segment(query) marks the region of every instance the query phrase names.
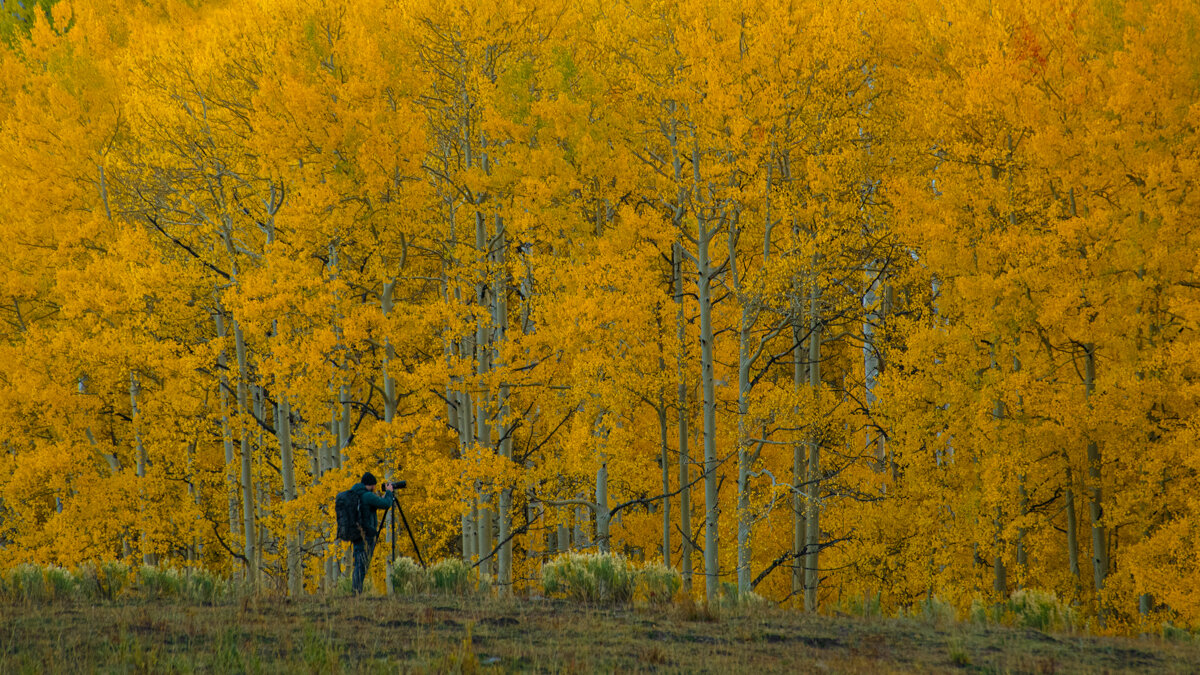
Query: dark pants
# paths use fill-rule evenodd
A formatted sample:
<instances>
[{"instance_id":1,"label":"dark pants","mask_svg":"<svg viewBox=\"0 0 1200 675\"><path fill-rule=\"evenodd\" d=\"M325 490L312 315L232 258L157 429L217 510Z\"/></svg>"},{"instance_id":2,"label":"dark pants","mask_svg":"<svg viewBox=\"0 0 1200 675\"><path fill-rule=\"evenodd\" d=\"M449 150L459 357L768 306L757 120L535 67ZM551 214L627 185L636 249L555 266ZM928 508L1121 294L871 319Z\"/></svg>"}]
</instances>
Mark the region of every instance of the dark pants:
<instances>
[{"instance_id":1,"label":"dark pants","mask_svg":"<svg viewBox=\"0 0 1200 675\"><path fill-rule=\"evenodd\" d=\"M366 541L360 540L353 544L353 559L352 590L355 595L363 593L363 585L366 576L371 554L373 551L375 543L375 539L371 539Z\"/></svg>"}]
</instances>

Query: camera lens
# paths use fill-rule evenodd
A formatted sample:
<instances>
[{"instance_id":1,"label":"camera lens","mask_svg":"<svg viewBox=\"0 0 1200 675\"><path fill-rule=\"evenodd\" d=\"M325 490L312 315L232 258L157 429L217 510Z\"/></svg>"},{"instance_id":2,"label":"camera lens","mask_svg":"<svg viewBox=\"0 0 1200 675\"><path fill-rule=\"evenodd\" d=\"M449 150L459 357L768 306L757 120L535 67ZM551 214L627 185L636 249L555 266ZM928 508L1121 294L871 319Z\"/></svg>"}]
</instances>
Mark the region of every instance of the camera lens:
<instances>
[{"instance_id":1,"label":"camera lens","mask_svg":"<svg viewBox=\"0 0 1200 675\"><path fill-rule=\"evenodd\" d=\"M407 488L406 487L406 481L404 480L399 480L394 482L394 488L399 489Z\"/></svg>"}]
</instances>

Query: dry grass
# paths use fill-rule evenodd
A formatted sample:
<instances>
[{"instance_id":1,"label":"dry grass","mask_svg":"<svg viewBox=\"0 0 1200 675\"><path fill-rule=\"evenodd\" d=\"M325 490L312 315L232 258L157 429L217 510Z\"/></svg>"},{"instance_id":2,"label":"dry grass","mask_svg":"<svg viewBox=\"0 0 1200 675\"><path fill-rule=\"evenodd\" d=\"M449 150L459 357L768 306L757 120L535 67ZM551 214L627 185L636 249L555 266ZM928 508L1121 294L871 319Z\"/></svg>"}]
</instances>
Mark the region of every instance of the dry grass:
<instances>
[{"instance_id":1,"label":"dry grass","mask_svg":"<svg viewBox=\"0 0 1200 675\"><path fill-rule=\"evenodd\" d=\"M940 628L915 620L813 616L763 607L713 610L682 601L660 609L600 608L558 600L482 600L466 598L424 597L403 600L369 597L300 600L253 598L212 606L160 603L133 603L89 605L0 605L0 672L242 673L345 672L834 672L857 673L918 672L1195 672L1200 659L1200 645L1167 643L1157 639L1135 640L1049 635L1031 629L981 628L964 624Z\"/></svg>"}]
</instances>

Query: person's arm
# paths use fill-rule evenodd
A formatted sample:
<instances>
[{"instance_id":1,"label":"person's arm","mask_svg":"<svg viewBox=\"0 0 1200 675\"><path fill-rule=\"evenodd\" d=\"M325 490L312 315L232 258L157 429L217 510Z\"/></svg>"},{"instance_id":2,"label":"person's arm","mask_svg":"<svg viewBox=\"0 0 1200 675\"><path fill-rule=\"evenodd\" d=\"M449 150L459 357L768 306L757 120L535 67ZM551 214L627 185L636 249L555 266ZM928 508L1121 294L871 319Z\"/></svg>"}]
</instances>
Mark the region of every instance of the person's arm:
<instances>
[{"instance_id":1,"label":"person's arm","mask_svg":"<svg viewBox=\"0 0 1200 675\"><path fill-rule=\"evenodd\" d=\"M386 491L384 497L380 497L373 492L367 491L362 497L363 504L371 508L378 510L390 508L394 500L394 494L390 491Z\"/></svg>"}]
</instances>

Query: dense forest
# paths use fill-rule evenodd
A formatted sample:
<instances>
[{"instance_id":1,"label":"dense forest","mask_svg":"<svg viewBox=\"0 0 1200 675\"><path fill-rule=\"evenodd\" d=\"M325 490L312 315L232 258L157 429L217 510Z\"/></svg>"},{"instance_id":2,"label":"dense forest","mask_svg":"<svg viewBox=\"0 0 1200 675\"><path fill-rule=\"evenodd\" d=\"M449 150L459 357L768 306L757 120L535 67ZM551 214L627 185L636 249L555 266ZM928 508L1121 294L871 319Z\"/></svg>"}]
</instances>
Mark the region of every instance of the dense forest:
<instances>
[{"instance_id":1,"label":"dense forest","mask_svg":"<svg viewBox=\"0 0 1200 675\"><path fill-rule=\"evenodd\" d=\"M868 597L893 610L935 595L964 608L1027 588L1051 591L1112 631L1150 621L1200 622L1200 6L1192 0L918 0L907 2L580 0L514 1L66 0L3 4L0 38L0 566L108 560L205 567L289 595L327 591L344 569L347 545L334 541L332 498L365 471L408 480L399 500L427 559L462 556L506 594L530 588L546 559L566 550L609 551L678 568L697 599L748 593L809 612Z\"/></svg>"}]
</instances>

